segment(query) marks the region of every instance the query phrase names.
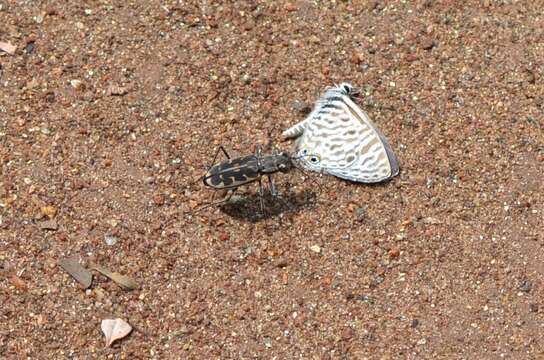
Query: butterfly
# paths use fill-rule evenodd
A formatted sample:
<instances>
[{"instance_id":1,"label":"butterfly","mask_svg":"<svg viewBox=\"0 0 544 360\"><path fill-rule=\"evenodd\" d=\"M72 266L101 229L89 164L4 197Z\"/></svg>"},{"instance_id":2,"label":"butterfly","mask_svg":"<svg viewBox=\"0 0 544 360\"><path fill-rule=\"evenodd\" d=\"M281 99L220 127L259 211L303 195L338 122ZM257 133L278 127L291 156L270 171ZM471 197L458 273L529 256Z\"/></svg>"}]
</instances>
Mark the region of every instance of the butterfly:
<instances>
[{"instance_id":1,"label":"butterfly","mask_svg":"<svg viewBox=\"0 0 544 360\"><path fill-rule=\"evenodd\" d=\"M283 132L282 137L287 138L296 138L295 145L295 153L299 158L299 163L308 170L332 175L344 179L356 182L369 183L375 183L390 179L399 173L399 165L396 157L385 137L370 120L368 116L353 100L357 92L351 84L343 83L328 89L317 102L310 114L302 121Z\"/></svg>"}]
</instances>

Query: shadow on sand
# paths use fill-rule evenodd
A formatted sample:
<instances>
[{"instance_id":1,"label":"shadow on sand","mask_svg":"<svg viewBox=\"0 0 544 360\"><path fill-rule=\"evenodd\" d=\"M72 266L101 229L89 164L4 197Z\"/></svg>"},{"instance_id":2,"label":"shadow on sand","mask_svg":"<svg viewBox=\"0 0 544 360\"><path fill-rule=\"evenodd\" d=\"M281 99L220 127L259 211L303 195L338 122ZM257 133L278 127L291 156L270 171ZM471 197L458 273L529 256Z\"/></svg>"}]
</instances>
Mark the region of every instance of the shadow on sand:
<instances>
[{"instance_id":1,"label":"shadow on sand","mask_svg":"<svg viewBox=\"0 0 544 360\"><path fill-rule=\"evenodd\" d=\"M317 197L314 192L305 190L299 193L290 193L275 197L268 193L263 196L264 204L264 215L261 211L260 204L260 195L254 193L237 195L235 193L229 202L219 206L222 212L232 217L254 223L275 217L281 214L292 214L302 210L304 208L313 207L316 203Z\"/></svg>"}]
</instances>

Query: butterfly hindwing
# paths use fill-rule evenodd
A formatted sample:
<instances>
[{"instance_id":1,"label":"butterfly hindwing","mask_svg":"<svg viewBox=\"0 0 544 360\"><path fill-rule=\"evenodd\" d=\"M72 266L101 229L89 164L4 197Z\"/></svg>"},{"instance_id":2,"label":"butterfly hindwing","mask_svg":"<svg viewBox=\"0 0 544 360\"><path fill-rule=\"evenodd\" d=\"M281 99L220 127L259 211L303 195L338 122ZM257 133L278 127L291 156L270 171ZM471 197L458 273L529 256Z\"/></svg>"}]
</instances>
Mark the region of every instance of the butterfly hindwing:
<instances>
[{"instance_id":1,"label":"butterfly hindwing","mask_svg":"<svg viewBox=\"0 0 544 360\"><path fill-rule=\"evenodd\" d=\"M317 103L311 114L303 121L284 132L285 137L298 137L295 146L296 153L300 156L300 162L302 166L310 170L329 174L352 181L371 183L386 180L397 175L399 171L398 162L384 135L374 126L364 111L353 102L351 96L353 89L349 84L342 84L328 90Z\"/></svg>"}]
</instances>

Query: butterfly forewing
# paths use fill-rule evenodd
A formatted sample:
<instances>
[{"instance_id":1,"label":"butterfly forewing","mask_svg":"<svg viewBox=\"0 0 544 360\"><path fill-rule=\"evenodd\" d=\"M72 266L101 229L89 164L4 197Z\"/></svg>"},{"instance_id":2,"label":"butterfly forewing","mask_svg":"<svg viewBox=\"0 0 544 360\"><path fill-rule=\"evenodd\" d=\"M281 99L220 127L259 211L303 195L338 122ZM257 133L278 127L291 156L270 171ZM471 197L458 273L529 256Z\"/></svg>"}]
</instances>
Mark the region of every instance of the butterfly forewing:
<instances>
[{"instance_id":1,"label":"butterfly forewing","mask_svg":"<svg viewBox=\"0 0 544 360\"><path fill-rule=\"evenodd\" d=\"M316 105L314 111L302 122L284 132L284 136L291 137L301 133L295 144L296 153L302 156L300 162L307 169L326 173L353 181L372 183L382 181L397 175L399 171L397 159L384 136L372 123L368 117L351 99L348 92L344 91L343 84L335 88L329 89Z\"/></svg>"}]
</instances>

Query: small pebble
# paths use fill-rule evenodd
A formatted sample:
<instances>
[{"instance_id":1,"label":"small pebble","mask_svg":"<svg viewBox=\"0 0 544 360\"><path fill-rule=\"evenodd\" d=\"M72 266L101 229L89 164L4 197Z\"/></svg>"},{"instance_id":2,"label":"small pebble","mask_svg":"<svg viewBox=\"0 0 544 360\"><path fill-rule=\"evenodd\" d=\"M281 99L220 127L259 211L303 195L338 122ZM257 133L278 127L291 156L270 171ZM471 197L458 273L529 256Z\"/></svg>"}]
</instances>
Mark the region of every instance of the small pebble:
<instances>
[{"instance_id":1,"label":"small pebble","mask_svg":"<svg viewBox=\"0 0 544 360\"><path fill-rule=\"evenodd\" d=\"M390 258L398 258L400 255L400 249L396 247L393 248L389 250L389 254Z\"/></svg>"},{"instance_id":2,"label":"small pebble","mask_svg":"<svg viewBox=\"0 0 544 360\"><path fill-rule=\"evenodd\" d=\"M70 83L73 88L77 90L79 90L82 86L82 82L81 80L73 79L74 80L70 80Z\"/></svg>"},{"instance_id":3,"label":"small pebble","mask_svg":"<svg viewBox=\"0 0 544 360\"><path fill-rule=\"evenodd\" d=\"M321 251L321 247L318 245L314 245L310 247L310 250L316 253L320 253Z\"/></svg>"},{"instance_id":4,"label":"small pebble","mask_svg":"<svg viewBox=\"0 0 544 360\"><path fill-rule=\"evenodd\" d=\"M26 84L26 88L30 90L37 88L39 85L39 84L38 80L34 78Z\"/></svg>"},{"instance_id":5,"label":"small pebble","mask_svg":"<svg viewBox=\"0 0 544 360\"><path fill-rule=\"evenodd\" d=\"M355 64L361 64L364 60L364 53L363 53L359 51L354 51L352 54L351 58L351 62Z\"/></svg>"},{"instance_id":6,"label":"small pebble","mask_svg":"<svg viewBox=\"0 0 544 360\"><path fill-rule=\"evenodd\" d=\"M320 42L320 38L315 35L313 35L309 37L309 42L313 44L319 44Z\"/></svg>"},{"instance_id":7,"label":"small pebble","mask_svg":"<svg viewBox=\"0 0 544 360\"><path fill-rule=\"evenodd\" d=\"M252 80L251 76L248 74L244 74L242 77L242 81L246 84L250 84Z\"/></svg>"},{"instance_id":8,"label":"small pebble","mask_svg":"<svg viewBox=\"0 0 544 360\"><path fill-rule=\"evenodd\" d=\"M522 281L519 287L519 290L523 292L528 293L530 292L532 288L532 282L526 279Z\"/></svg>"},{"instance_id":9,"label":"small pebble","mask_svg":"<svg viewBox=\"0 0 544 360\"><path fill-rule=\"evenodd\" d=\"M297 9L296 5L292 3L289 2L285 4L284 7L285 10L290 12L298 10Z\"/></svg>"},{"instance_id":10,"label":"small pebble","mask_svg":"<svg viewBox=\"0 0 544 360\"><path fill-rule=\"evenodd\" d=\"M425 50L430 50L434 47L436 46L436 42L431 38L426 38L421 41L421 47Z\"/></svg>"},{"instance_id":11,"label":"small pebble","mask_svg":"<svg viewBox=\"0 0 544 360\"><path fill-rule=\"evenodd\" d=\"M361 222L363 222L366 217L366 212L364 208L362 207L360 207L355 210L356 221Z\"/></svg>"},{"instance_id":12,"label":"small pebble","mask_svg":"<svg viewBox=\"0 0 544 360\"><path fill-rule=\"evenodd\" d=\"M162 194L155 194L153 197L153 203L158 206L164 205L165 201L164 196L163 198Z\"/></svg>"},{"instance_id":13,"label":"small pebble","mask_svg":"<svg viewBox=\"0 0 544 360\"><path fill-rule=\"evenodd\" d=\"M118 238L115 236L108 234L107 233L104 237L105 242L108 246L112 246L116 244L118 242Z\"/></svg>"},{"instance_id":14,"label":"small pebble","mask_svg":"<svg viewBox=\"0 0 544 360\"><path fill-rule=\"evenodd\" d=\"M54 231L58 229L58 225L56 221L54 220L48 220L39 223L39 228L43 230L50 230Z\"/></svg>"},{"instance_id":15,"label":"small pebble","mask_svg":"<svg viewBox=\"0 0 544 360\"><path fill-rule=\"evenodd\" d=\"M117 85L111 85L108 89L108 94L111 96L122 96L127 94L128 93L128 89L125 87Z\"/></svg>"},{"instance_id":16,"label":"small pebble","mask_svg":"<svg viewBox=\"0 0 544 360\"><path fill-rule=\"evenodd\" d=\"M28 54L30 54L34 52L35 48L35 43L34 41L29 41L25 47L25 52Z\"/></svg>"}]
</instances>

